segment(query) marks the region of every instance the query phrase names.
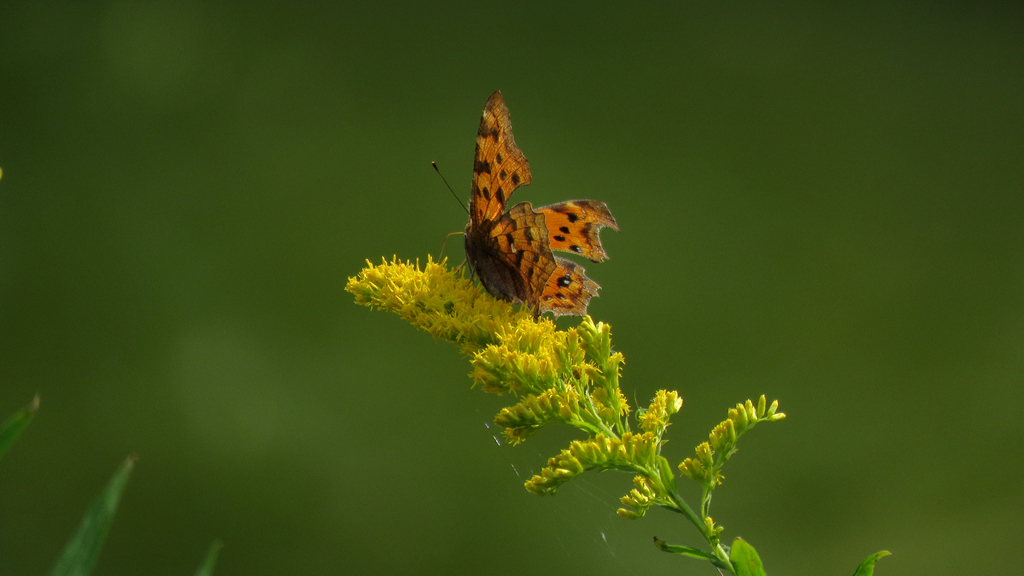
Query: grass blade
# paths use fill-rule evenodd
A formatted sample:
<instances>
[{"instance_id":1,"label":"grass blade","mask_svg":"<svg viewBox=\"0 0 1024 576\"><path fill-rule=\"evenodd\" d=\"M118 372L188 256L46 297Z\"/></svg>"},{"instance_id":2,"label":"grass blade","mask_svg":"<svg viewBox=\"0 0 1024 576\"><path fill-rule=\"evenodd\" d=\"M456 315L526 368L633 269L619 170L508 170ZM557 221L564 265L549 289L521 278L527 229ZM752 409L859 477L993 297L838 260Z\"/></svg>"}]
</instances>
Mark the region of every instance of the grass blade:
<instances>
[{"instance_id":1,"label":"grass blade","mask_svg":"<svg viewBox=\"0 0 1024 576\"><path fill-rule=\"evenodd\" d=\"M108 533L122 493L128 480L136 458L132 456L127 458L112 478L102 493L96 498L87 511L76 533L66 546L61 556L50 572L50 576L88 576L96 564L100 551Z\"/></svg>"},{"instance_id":2,"label":"grass blade","mask_svg":"<svg viewBox=\"0 0 1024 576\"><path fill-rule=\"evenodd\" d=\"M209 549L206 557L203 563L196 572L195 576L212 576L213 570L219 551L222 547L222 543L216 539L211 545Z\"/></svg>"},{"instance_id":3,"label":"grass blade","mask_svg":"<svg viewBox=\"0 0 1024 576\"><path fill-rule=\"evenodd\" d=\"M39 407L40 398L37 394L31 403L19 411L5 421L0 426L0 457L6 452L32 420Z\"/></svg>"}]
</instances>

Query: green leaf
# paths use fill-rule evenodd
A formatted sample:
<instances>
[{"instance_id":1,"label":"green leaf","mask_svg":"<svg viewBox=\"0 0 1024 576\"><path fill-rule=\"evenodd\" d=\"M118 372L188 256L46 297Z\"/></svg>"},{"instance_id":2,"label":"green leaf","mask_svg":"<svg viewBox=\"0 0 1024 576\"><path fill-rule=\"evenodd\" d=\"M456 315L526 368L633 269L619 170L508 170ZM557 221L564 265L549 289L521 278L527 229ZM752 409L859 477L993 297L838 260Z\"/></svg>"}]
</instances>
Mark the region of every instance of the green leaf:
<instances>
[{"instance_id":1,"label":"green leaf","mask_svg":"<svg viewBox=\"0 0 1024 576\"><path fill-rule=\"evenodd\" d=\"M756 550L753 547L740 538L737 537L733 542L730 552L730 558L737 576L767 576Z\"/></svg>"},{"instance_id":2,"label":"green leaf","mask_svg":"<svg viewBox=\"0 0 1024 576\"><path fill-rule=\"evenodd\" d=\"M654 536L654 543L660 550L671 553L674 553L698 559L707 560L716 566L728 570L728 566L724 565L723 561L711 553L698 549L686 546L678 545L671 545Z\"/></svg>"},{"instance_id":3,"label":"green leaf","mask_svg":"<svg viewBox=\"0 0 1024 576\"><path fill-rule=\"evenodd\" d=\"M32 420L39 407L39 397L37 394L31 404L20 410L1 424L0 425L0 456L2 456L19 436Z\"/></svg>"},{"instance_id":4,"label":"green leaf","mask_svg":"<svg viewBox=\"0 0 1024 576\"><path fill-rule=\"evenodd\" d=\"M660 539L655 536L654 543L660 550L671 553L675 553L695 558L714 561L718 559L712 554L702 550L686 546L678 545L671 545Z\"/></svg>"},{"instance_id":5,"label":"green leaf","mask_svg":"<svg viewBox=\"0 0 1024 576\"><path fill-rule=\"evenodd\" d=\"M223 544L219 541L215 540L211 545L204 561L197 571L195 576L212 576L213 570L219 551Z\"/></svg>"},{"instance_id":6,"label":"green leaf","mask_svg":"<svg viewBox=\"0 0 1024 576\"><path fill-rule=\"evenodd\" d=\"M872 555L865 559L860 565L854 575L855 576L872 576L875 563L881 558L892 554L888 551L883 550Z\"/></svg>"},{"instance_id":7,"label":"green leaf","mask_svg":"<svg viewBox=\"0 0 1024 576\"><path fill-rule=\"evenodd\" d=\"M83 518L76 533L66 546L61 556L50 572L50 576L88 576L94 567L112 522L119 500L128 480L136 458L132 456L127 458L112 478L104 490L93 502Z\"/></svg>"}]
</instances>

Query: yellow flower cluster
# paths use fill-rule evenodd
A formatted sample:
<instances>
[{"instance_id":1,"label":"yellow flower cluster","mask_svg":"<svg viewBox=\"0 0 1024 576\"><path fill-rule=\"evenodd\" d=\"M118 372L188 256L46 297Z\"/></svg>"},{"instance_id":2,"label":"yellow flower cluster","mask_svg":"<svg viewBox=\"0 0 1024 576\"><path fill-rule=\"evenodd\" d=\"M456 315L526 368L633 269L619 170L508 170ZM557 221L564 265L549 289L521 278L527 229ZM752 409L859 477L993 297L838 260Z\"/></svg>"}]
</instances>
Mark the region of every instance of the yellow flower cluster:
<instances>
[{"instance_id":1,"label":"yellow flower cluster","mask_svg":"<svg viewBox=\"0 0 1024 576\"><path fill-rule=\"evenodd\" d=\"M762 395L756 408L750 399L729 410L727 419L716 425L709 436L709 441L695 447L696 457L687 458L678 466L682 473L709 489L722 483L723 477L720 472L726 461L735 453L737 440L745 432L761 421L778 421L785 418L785 413L777 413L778 401L774 401L771 405L767 406L766 397Z\"/></svg>"},{"instance_id":2,"label":"yellow flower cluster","mask_svg":"<svg viewBox=\"0 0 1024 576\"><path fill-rule=\"evenodd\" d=\"M620 499L623 504L634 509L632 510L621 508L616 511L618 515L628 519L636 519L644 516L647 510L654 505L658 504L663 499L658 496L657 486L652 481L644 476L638 475L633 478L634 488L630 493Z\"/></svg>"},{"instance_id":3,"label":"yellow flower cluster","mask_svg":"<svg viewBox=\"0 0 1024 576\"><path fill-rule=\"evenodd\" d=\"M638 416L641 428L656 434L659 440L669 425L669 417L681 409L683 400L676 391L659 390L649 408L640 412Z\"/></svg>"},{"instance_id":4,"label":"yellow flower cluster","mask_svg":"<svg viewBox=\"0 0 1024 576\"><path fill-rule=\"evenodd\" d=\"M345 289L354 294L357 303L397 313L418 328L457 345L471 358L473 382L489 393L511 393L519 401L501 410L495 419L511 444L519 444L546 424L560 422L584 431L589 437L570 443L524 486L537 495L554 494L561 485L588 470L619 470L635 473L634 488L620 500L626 507L617 512L625 518L640 518L652 506L663 506L684 514L701 532L716 551L710 558L726 557L716 541L721 530L707 514L711 490L723 480L720 470L734 450L738 437L758 422L779 420L786 416L776 412L777 401L767 408L764 395L755 408L751 401L738 405L696 450L696 456L683 461L678 469L703 487L701 514L694 513L677 492L673 468L660 453L670 417L681 409L683 401L676 391L658 390L649 407L638 411L635 421L640 431L630 431L630 407L618 384L624 356L611 350L611 327L585 315L577 327L559 331L548 318L535 319L532 312L495 299L465 275L461 268L453 270L429 257L425 266L395 259L367 267L349 281Z\"/></svg>"},{"instance_id":5,"label":"yellow flower cluster","mask_svg":"<svg viewBox=\"0 0 1024 576\"><path fill-rule=\"evenodd\" d=\"M658 448L654 434L650 432L638 433L626 432L621 438L599 434L587 440L572 442L569 448L549 460L548 466L526 483L526 489L538 495L553 494L560 485L587 470L607 470L612 469L633 472L641 472L648 476L658 477Z\"/></svg>"},{"instance_id":6,"label":"yellow flower cluster","mask_svg":"<svg viewBox=\"0 0 1024 576\"><path fill-rule=\"evenodd\" d=\"M436 264L430 257L421 271L419 262L403 262L395 258L390 262L385 261L376 266L367 261L367 266L354 278L350 278L345 289L355 295L356 303L394 312L418 328L428 331L436 337L459 345L464 353L473 353L496 341L496 335L510 326L532 321L532 315L524 311L517 312L510 304L493 298L464 275L448 269L445 261Z\"/></svg>"}]
</instances>

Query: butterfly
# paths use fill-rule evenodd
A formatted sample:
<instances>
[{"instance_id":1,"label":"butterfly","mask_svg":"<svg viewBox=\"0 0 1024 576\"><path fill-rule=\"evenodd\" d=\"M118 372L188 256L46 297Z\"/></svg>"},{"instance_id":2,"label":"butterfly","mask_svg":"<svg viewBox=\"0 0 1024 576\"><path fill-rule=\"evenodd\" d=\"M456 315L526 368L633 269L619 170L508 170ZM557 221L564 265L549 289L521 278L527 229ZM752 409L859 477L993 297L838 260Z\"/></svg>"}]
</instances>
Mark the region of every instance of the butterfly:
<instances>
[{"instance_id":1,"label":"butterfly","mask_svg":"<svg viewBox=\"0 0 1024 576\"><path fill-rule=\"evenodd\" d=\"M468 222L465 231L465 249L467 260L487 291L496 298L530 306L536 319L543 311L558 315L584 315L591 299L601 287L585 275L583 267L568 259L553 255L552 250L566 251L584 256L597 263L609 257L600 244L599 231L604 226L619 230L605 203L592 200L574 200L534 209L529 202L522 202L505 211L508 199L518 187L530 184L532 180L528 161L514 141L508 109L499 90L489 97L484 108L477 138Z\"/></svg>"}]
</instances>

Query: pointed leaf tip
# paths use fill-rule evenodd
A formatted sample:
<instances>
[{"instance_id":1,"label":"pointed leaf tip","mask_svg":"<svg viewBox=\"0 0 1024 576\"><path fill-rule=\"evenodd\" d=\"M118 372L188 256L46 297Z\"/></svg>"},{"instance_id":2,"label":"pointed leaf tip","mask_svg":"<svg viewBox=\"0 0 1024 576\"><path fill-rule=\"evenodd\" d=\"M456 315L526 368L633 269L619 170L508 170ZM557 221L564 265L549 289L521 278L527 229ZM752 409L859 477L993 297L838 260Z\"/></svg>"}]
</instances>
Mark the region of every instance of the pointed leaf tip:
<instances>
[{"instance_id":1,"label":"pointed leaf tip","mask_svg":"<svg viewBox=\"0 0 1024 576\"><path fill-rule=\"evenodd\" d=\"M39 395L37 394L29 405L23 408L0 424L0 456L2 456L13 444L33 419L39 407Z\"/></svg>"},{"instance_id":2,"label":"pointed leaf tip","mask_svg":"<svg viewBox=\"0 0 1024 576\"><path fill-rule=\"evenodd\" d=\"M892 554L888 551L883 550L871 555L862 562L853 576L873 576L873 570L876 563L879 559Z\"/></svg>"},{"instance_id":3,"label":"pointed leaf tip","mask_svg":"<svg viewBox=\"0 0 1024 576\"><path fill-rule=\"evenodd\" d=\"M62 554L50 572L50 576L86 576L90 574L96 563L108 533L122 493L126 485L136 459L134 455L128 457L111 479L104 490L95 499L85 514L76 533L66 545Z\"/></svg>"}]
</instances>

